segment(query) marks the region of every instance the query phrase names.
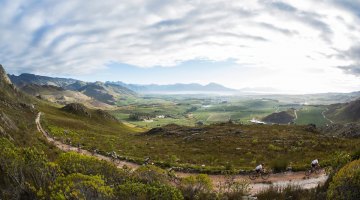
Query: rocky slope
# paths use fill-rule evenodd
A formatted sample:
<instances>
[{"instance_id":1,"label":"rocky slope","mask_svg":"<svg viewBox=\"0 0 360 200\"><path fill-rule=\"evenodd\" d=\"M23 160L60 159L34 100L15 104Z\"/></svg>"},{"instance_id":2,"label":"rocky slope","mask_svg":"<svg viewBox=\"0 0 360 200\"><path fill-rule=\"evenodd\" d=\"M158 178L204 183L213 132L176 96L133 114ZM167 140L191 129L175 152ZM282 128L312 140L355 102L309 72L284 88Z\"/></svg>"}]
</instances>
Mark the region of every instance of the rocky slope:
<instances>
[{"instance_id":1,"label":"rocky slope","mask_svg":"<svg viewBox=\"0 0 360 200\"><path fill-rule=\"evenodd\" d=\"M267 122L265 123L282 124L288 124L293 122L295 118L294 109L290 109L286 111L276 112L278 113L273 113L263 118L262 121Z\"/></svg>"},{"instance_id":2,"label":"rocky slope","mask_svg":"<svg viewBox=\"0 0 360 200\"><path fill-rule=\"evenodd\" d=\"M326 117L338 123L360 122L360 99L357 99L357 100L346 103L340 104L333 104L328 106L328 110L324 113Z\"/></svg>"},{"instance_id":3,"label":"rocky slope","mask_svg":"<svg viewBox=\"0 0 360 200\"><path fill-rule=\"evenodd\" d=\"M60 109L66 112L74 114L80 116L89 118L93 118L101 120L117 122L119 121L113 116L107 112L99 109L95 110L90 109L80 103L72 103L67 105Z\"/></svg>"},{"instance_id":4,"label":"rocky slope","mask_svg":"<svg viewBox=\"0 0 360 200\"><path fill-rule=\"evenodd\" d=\"M0 65L0 135L9 139L20 145L26 145L30 146L37 143L38 138L34 136L36 136L36 127L33 122L37 112L36 107L36 100L24 94L17 89L12 83L8 77L2 65Z\"/></svg>"},{"instance_id":5,"label":"rocky slope","mask_svg":"<svg viewBox=\"0 0 360 200\"><path fill-rule=\"evenodd\" d=\"M73 79L59 78L54 78L45 76L41 76L30 74L22 74L18 76L10 75L10 78L14 83L17 87L32 95L41 96L45 99L56 103L65 104L76 102L80 102L85 104L91 107L102 107L100 108L108 107L108 105L115 105L119 101L123 99L136 97L136 93L128 88L118 85L108 83L96 82L85 82Z\"/></svg>"}]
</instances>

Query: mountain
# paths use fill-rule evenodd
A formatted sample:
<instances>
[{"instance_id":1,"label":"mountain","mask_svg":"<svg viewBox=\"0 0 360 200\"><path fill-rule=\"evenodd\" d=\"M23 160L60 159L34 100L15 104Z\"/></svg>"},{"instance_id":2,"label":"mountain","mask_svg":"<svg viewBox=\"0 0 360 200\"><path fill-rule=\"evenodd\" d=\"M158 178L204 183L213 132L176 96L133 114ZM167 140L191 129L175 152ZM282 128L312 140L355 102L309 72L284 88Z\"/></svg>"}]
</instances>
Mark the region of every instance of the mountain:
<instances>
[{"instance_id":1,"label":"mountain","mask_svg":"<svg viewBox=\"0 0 360 200\"><path fill-rule=\"evenodd\" d=\"M126 97L135 97L136 93L122 86L111 84L99 82L94 82L96 83L89 83L82 87L78 89L78 91L101 102L103 102L112 105L116 104L116 102Z\"/></svg>"},{"instance_id":2,"label":"mountain","mask_svg":"<svg viewBox=\"0 0 360 200\"><path fill-rule=\"evenodd\" d=\"M326 117L338 123L358 122L360 121L360 99L358 99L353 101L346 103L333 104L328 106L328 110L324 113Z\"/></svg>"},{"instance_id":3,"label":"mountain","mask_svg":"<svg viewBox=\"0 0 360 200\"><path fill-rule=\"evenodd\" d=\"M18 145L25 146L35 146L40 145L40 148L45 147L38 143L39 135L36 131L36 126L34 126L34 120L36 116L37 112L35 105L36 105L36 99L29 96L25 94L20 91L14 86L9 78L5 72L4 68L0 64L0 136L4 137L8 139Z\"/></svg>"},{"instance_id":4,"label":"mountain","mask_svg":"<svg viewBox=\"0 0 360 200\"><path fill-rule=\"evenodd\" d=\"M66 90L63 88L57 86L49 85L44 85L28 84L23 86L19 89L26 93L51 102L59 104L64 105L71 103L75 103L75 102L84 104L88 107L95 108L108 108L112 107L103 102L99 101L84 94L78 91Z\"/></svg>"},{"instance_id":5,"label":"mountain","mask_svg":"<svg viewBox=\"0 0 360 200\"><path fill-rule=\"evenodd\" d=\"M214 83L210 83L206 85L196 84L197 83L183 84L179 83L175 84L164 85L152 84L147 85L133 84L127 84L119 81L117 82L107 82L107 83L119 85L127 88L136 92L146 94L161 94L165 93L176 94L185 94L190 93L188 94L197 93L235 93L238 91L233 89L225 87L219 84Z\"/></svg>"},{"instance_id":6,"label":"mountain","mask_svg":"<svg viewBox=\"0 0 360 200\"><path fill-rule=\"evenodd\" d=\"M46 85L51 85L60 87L64 87L66 86L74 83L78 81L74 79L60 78L56 78L44 76L35 75L33 74L24 73L18 76L14 75L9 75L9 77L13 83L14 84L17 86L22 86L27 84Z\"/></svg>"},{"instance_id":7,"label":"mountain","mask_svg":"<svg viewBox=\"0 0 360 200\"><path fill-rule=\"evenodd\" d=\"M290 109L286 111L276 112L278 113L273 113L263 118L262 121L267 122L265 123L282 124L288 124L293 122L296 117L294 111L294 109Z\"/></svg>"},{"instance_id":8,"label":"mountain","mask_svg":"<svg viewBox=\"0 0 360 200\"><path fill-rule=\"evenodd\" d=\"M85 82L73 79L61 78L55 78L30 74L22 74L18 76L14 75L8 75L17 87L29 94L41 97L52 102L63 104L78 102L82 103L90 107L102 107L116 104L117 101L128 98L134 98L137 94L133 91L120 85L98 82Z\"/></svg>"}]
</instances>

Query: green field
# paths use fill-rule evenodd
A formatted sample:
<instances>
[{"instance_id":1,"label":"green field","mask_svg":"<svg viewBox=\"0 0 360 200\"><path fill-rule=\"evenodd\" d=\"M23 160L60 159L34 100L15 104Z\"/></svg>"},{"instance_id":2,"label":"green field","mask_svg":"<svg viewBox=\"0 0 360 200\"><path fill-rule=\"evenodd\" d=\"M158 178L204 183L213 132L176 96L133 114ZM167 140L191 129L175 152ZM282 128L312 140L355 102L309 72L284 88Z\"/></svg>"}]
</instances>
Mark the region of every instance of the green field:
<instances>
[{"instance_id":1,"label":"green field","mask_svg":"<svg viewBox=\"0 0 360 200\"><path fill-rule=\"evenodd\" d=\"M116 110L111 111L112 114L122 121L133 124L139 127L146 128L152 128L174 123L179 125L194 126L199 122L205 124L209 124L221 122L226 122L230 120L243 123L248 124L251 119L255 118L260 119L276 111L286 110L292 106L282 105L277 100L250 99L246 99L231 97L198 97L200 98L193 97L179 96L171 97L165 96L149 97L140 101L134 102L130 105L122 106L119 105ZM129 118L129 116L134 113L147 114L153 116L150 120L134 120ZM164 118L156 118L161 115L167 116Z\"/></svg>"},{"instance_id":2,"label":"green field","mask_svg":"<svg viewBox=\"0 0 360 200\"><path fill-rule=\"evenodd\" d=\"M297 113L298 117L295 123L301 125L312 124L310 123L315 124L318 126L323 126L330 123L328 120L323 117L322 112L324 112L326 110L325 106L305 106L298 110Z\"/></svg>"}]
</instances>

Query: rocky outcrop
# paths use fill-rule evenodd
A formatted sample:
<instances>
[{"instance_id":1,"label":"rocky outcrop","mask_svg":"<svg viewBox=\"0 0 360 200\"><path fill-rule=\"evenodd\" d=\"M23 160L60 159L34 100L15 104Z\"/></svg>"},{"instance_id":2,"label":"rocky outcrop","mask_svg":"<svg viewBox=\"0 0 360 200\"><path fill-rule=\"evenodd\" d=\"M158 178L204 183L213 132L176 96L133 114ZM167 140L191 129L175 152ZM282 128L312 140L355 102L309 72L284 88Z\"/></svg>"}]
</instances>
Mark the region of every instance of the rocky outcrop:
<instances>
[{"instance_id":1,"label":"rocky outcrop","mask_svg":"<svg viewBox=\"0 0 360 200\"><path fill-rule=\"evenodd\" d=\"M1 112L0 115L0 123L3 127L5 129L16 131L18 131L18 128L14 122L15 121L13 121L3 112Z\"/></svg>"},{"instance_id":2,"label":"rocky outcrop","mask_svg":"<svg viewBox=\"0 0 360 200\"><path fill-rule=\"evenodd\" d=\"M100 118L111 121L118 122L118 121L114 116L103 110L98 109L98 110L95 111L96 115Z\"/></svg>"},{"instance_id":3,"label":"rocky outcrop","mask_svg":"<svg viewBox=\"0 0 360 200\"><path fill-rule=\"evenodd\" d=\"M11 85L12 83L5 71L2 65L0 63L0 82L4 84Z\"/></svg>"},{"instance_id":4,"label":"rocky outcrop","mask_svg":"<svg viewBox=\"0 0 360 200\"><path fill-rule=\"evenodd\" d=\"M288 124L293 122L295 118L294 111L293 109L289 109L288 111L283 111L275 113L273 113L269 115L262 119L263 121L267 123L280 124Z\"/></svg>"},{"instance_id":5,"label":"rocky outcrop","mask_svg":"<svg viewBox=\"0 0 360 200\"><path fill-rule=\"evenodd\" d=\"M354 123L350 123L346 124L333 124L326 126L322 127L321 130L324 134L330 134L335 136L351 138L360 138L360 124Z\"/></svg>"},{"instance_id":6,"label":"rocky outcrop","mask_svg":"<svg viewBox=\"0 0 360 200\"><path fill-rule=\"evenodd\" d=\"M63 107L62 110L63 110L70 113L78 115L87 117L91 117L91 113L90 112L83 104L77 103L72 103L70 104L69 104Z\"/></svg>"}]
</instances>

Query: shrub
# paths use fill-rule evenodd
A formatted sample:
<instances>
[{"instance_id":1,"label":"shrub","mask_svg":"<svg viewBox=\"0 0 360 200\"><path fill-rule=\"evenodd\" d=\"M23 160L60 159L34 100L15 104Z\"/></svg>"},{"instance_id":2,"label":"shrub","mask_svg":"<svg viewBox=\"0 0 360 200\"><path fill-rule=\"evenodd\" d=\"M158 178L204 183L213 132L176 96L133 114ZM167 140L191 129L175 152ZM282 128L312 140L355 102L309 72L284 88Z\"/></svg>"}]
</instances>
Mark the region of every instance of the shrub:
<instances>
[{"instance_id":1,"label":"shrub","mask_svg":"<svg viewBox=\"0 0 360 200\"><path fill-rule=\"evenodd\" d=\"M218 195L219 199L238 200L244 199L243 198L243 196L247 195L250 189L250 184L248 181L244 180L240 181L236 181L234 175L229 174L225 176L225 182L220 184L219 189L219 193Z\"/></svg>"},{"instance_id":2,"label":"shrub","mask_svg":"<svg viewBox=\"0 0 360 200\"><path fill-rule=\"evenodd\" d=\"M181 180L180 189L182 192L185 199L204 199L209 198L208 195L210 195L210 191L211 191L213 186L211 180L208 176L204 174L202 174L195 176L191 176L184 178Z\"/></svg>"},{"instance_id":3,"label":"shrub","mask_svg":"<svg viewBox=\"0 0 360 200\"><path fill-rule=\"evenodd\" d=\"M115 189L115 193L116 199L143 199L160 200L167 199L178 200L182 200L184 199L180 191L174 187L166 185L160 184L156 184L152 185L141 183L126 183L124 184L119 186Z\"/></svg>"},{"instance_id":4,"label":"shrub","mask_svg":"<svg viewBox=\"0 0 360 200\"><path fill-rule=\"evenodd\" d=\"M353 161L354 160L360 159L360 149L357 149L354 153L353 152L351 156Z\"/></svg>"},{"instance_id":5,"label":"shrub","mask_svg":"<svg viewBox=\"0 0 360 200\"><path fill-rule=\"evenodd\" d=\"M281 151L284 149L282 148L272 144L269 144L268 146L268 150L275 151Z\"/></svg>"},{"instance_id":6,"label":"shrub","mask_svg":"<svg viewBox=\"0 0 360 200\"><path fill-rule=\"evenodd\" d=\"M284 188L274 186L270 186L269 188L258 193L257 196L258 200L274 200L272 199L281 200L289 200L287 199L296 200L319 200L324 199L326 198L321 198L318 194L316 189L310 190L306 190L302 189L298 186L293 186L291 185Z\"/></svg>"},{"instance_id":7,"label":"shrub","mask_svg":"<svg viewBox=\"0 0 360 200\"><path fill-rule=\"evenodd\" d=\"M282 171L286 171L287 167L289 163L289 161L285 159L280 159L282 158L278 159L277 159L271 162L271 167L275 173L282 172Z\"/></svg>"},{"instance_id":8,"label":"shrub","mask_svg":"<svg viewBox=\"0 0 360 200\"><path fill-rule=\"evenodd\" d=\"M135 172L135 178L136 178L140 181L147 184L152 183L167 183L168 181L168 175L166 171L153 165L146 165L148 166L143 166L138 168Z\"/></svg>"},{"instance_id":9,"label":"shrub","mask_svg":"<svg viewBox=\"0 0 360 200\"><path fill-rule=\"evenodd\" d=\"M340 169L338 173L334 176L327 193L328 199L359 199L360 197L360 160L356 160L346 165L342 168Z\"/></svg>"},{"instance_id":10,"label":"shrub","mask_svg":"<svg viewBox=\"0 0 360 200\"><path fill-rule=\"evenodd\" d=\"M57 178L55 182L50 187L50 193L44 197L50 197L50 199L95 199L93 200L100 199L111 199L113 196L113 189L106 185L103 179L99 176L90 176L77 173L75 174L71 174L65 177L61 177Z\"/></svg>"},{"instance_id":11,"label":"shrub","mask_svg":"<svg viewBox=\"0 0 360 200\"><path fill-rule=\"evenodd\" d=\"M129 175L127 171L122 169L118 169L115 165L106 161L102 161L97 159L93 157L81 155L77 153L73 152L67 152L69 153L64 153L60 155L56 161L59 165L62 170L65 174L80 173L87 175L101 175L108 184L122 184Z\"/></svg>"}]
</instances>

